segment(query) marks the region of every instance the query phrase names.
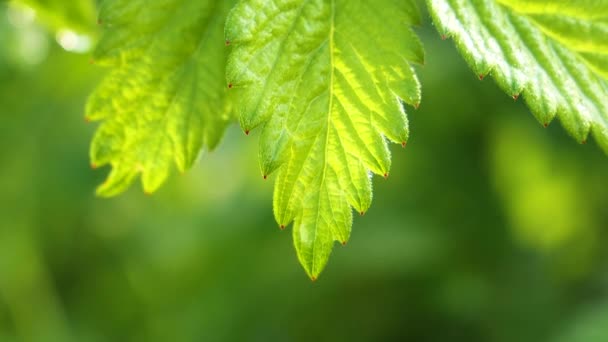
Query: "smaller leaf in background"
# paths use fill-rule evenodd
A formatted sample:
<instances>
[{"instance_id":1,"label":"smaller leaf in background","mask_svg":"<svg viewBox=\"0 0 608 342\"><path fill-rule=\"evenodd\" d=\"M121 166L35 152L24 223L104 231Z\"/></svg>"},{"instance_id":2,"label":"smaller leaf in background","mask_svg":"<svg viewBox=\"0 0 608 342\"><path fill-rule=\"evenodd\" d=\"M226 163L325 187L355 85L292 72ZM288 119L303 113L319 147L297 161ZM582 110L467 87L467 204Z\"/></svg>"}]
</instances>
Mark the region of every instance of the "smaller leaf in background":
<instances>
[{"instance_id":1,"label":"smaller leaf in background","mask_svg":"<svg viewBox=\"0 0 608 342\"><path fill-rule=\"evenodd\" d=\"M64 0L13 0L12 2L18 4L25 5L35 10L36 16L44 23L54 30L67 29L83 34L89 34L94 32L96 28L95 12L96 14L95 4L93 0L77 1L72 0L68 1Z\"/></svg>"},{"instance_id":2,"label":"smaller leaf in background","mask_svg":"<svg viewBox=\"0 0 608 342\"><path fill-rule=\"evenodd\" d=\"M423 63L424 55L421 43L409 26L421 22L415 1L382 0L375 2L336 0L284 0L278 1L246 0L240 2L229 15L226 28L226 40L232 47L227 70L227 79L238 102L237 110L242 128L247 133L258 126L262 128L260 143L260 164L264 177L277 170L274 198L274 214L282 229L294 221L293 238L299 260L310 277L316 279L327 263L335 241L346 244L350 235L352 223L352 208L363 215L372 203L372 173L387 177L391 161L387 141L405 145L409 134L405 103L416 107L421 101L420 87L410 62Z\"/></svg>"},{"instance_id":3,"label":"smaller leaf in background","mask_svg":"<svg viewBox=\"0 0 608 342\"><path fill-rule=\"evenodd\" d=\"M152 193L167 179L174 165L181 173L190 168L197 159L203 146L213 149L219 142L226 127L231 120L230 106L226 100L225 73L225 49L223 37L224 19L233 1L204 0L200 1L174 0L149 1L139 0L105 0L101 6L99 20L105 30L94 55L94 63L112 67L112 71L91 96L87 105L86 120L104 120L93 140L91 148L92 167L111 164L112 170L105 183L97 189L100 196L113 196L125 190L140 174L145 193Z\"/></svg>"},{"instance_id":4,"label":"smaller leaf in background","mask_svg":"<svg viewBox=\"0 0 608 342\"><path fill-rule=\"evenodd\" d=\"M597 186L592 180L606 173L608 163L598 163L594 170L585 170L580 166L585 160L576 146L565 144L558 141L548 144L539 130L535 130L529 127L522 118L514 116L507 117L498 122L490 134L492 142L492 170L495 186L514 237L524 246L538 250L547 255L553 255L561 264L559 270L566 275L574 277L587 274L598 251L601 224L596 223L602 221L602 212L589 203L601 203L603 198L594 198L593 188ZM598 156L600 161L604 156Z\"/></svg>"},{"instance_id":5,"label":"smaller leaf in background","mask_svg":"<svg viewBox=\"0 0 608 342\"><path fill-rule=\"evenodd\" d=\"M547 125L557 116L570 134L581 143L585 143L590 132L601 147L608 153L608 12L608 1L575 1L523 0L516 1L478 0L474 1L452 0L428 0L429 9L439 32L444 36L453 38L458 49L471 67L482 78L491 73L499 86L508 94L516 99L521 95L541 124Z\"/></svg>"}]
</instances>

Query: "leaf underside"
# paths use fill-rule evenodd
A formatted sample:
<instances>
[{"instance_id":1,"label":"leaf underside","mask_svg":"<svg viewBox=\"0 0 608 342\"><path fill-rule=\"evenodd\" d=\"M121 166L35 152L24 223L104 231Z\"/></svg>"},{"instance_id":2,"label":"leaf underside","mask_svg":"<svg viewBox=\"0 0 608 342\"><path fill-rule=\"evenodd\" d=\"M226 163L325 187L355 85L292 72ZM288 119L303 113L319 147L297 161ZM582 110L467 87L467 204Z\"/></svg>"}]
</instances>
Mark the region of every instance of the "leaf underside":
<instances>
[{"instance_id":1,"label":"leaf underside","mask_svg":"<svg viewBox=\"0 0 608 342\"><path fill-rule=\"evenodd\" d=\"M88 100L86 116L87 120L103 120L92 142L91 157L93 168L109 164L113 167L107 179L96 191L101 196L112 196L124 191L140 175L145 193L152 193L166 180L175 165L180 172L187 170L197 159L203 146L211 149L216 146L231 118L231 107L226 99L225 78L226 49L223 38L224 19L234 1L194 0L104 0L100 8L99 22L105 29L94 55L94 62L113 69Z\"/></svg>"},{"instance_id":2,"label":"leaf underside","mask_svg":"<svg viewBox=\"0 0 608 342\"><path fill-rule=\"evenodd\" d=\"M539 122L546 126L557 116L570 134L581 143L585 143L590 131L599 145L608 153L608 0L583 0L579 1L557 0L428 0L429 9L439 32L444 36L453 38L458 49L471 67L481 77L491 74L502 89L516 99L521 95Z\"/></svg>"},{"instance_id":3,"label":"leaf underside","mask_svg":"<svg viewBox=\"0 0 608 342\"><path fill-rule=\"evenodd\" d=\"M409 62L423 63L423 48L409 25L420 23L420 18L415 1L392 0L366 1L336 0L242 0L229 14L226 27L226 43L232 46L227 68L227 81L234 94L236 109L242 128L247 132L261 126L259 161L264 178L276 170L277 174L274 195L274 214L282 229L293 221L293 237L299 260L311 278L315 280L326 264L335 240L345 244L349 238L352 224L352 207L359 213L367 212L372 199L371 173L388 176L390 165L390 155L386 140L405 145L408 137L408 124L405 114L404 103L416 106L420 103L420 85Z\"/></svg>"}]
</instances>

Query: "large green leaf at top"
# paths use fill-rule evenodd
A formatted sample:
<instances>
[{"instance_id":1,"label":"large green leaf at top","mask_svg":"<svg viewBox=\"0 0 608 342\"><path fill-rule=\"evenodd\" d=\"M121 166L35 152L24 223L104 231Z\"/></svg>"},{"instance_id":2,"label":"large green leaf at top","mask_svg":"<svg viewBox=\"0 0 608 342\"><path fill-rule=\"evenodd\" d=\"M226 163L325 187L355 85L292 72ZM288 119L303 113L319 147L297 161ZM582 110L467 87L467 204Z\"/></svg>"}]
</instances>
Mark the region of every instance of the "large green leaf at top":
<instances>
[{"instance_id":1,"label":"large green leaf at top","mask_svg":"<svg viewBox=\"0 0 608 342\"><path fill-rule=\"evenodd\" d=\"M227 69L227 81L234 94L242 128L247 132L259 126L261 130L259 157L264 177L278 169L274 197L275 217L282 228L294 221L293 236L299 260L311 278L315 279L325 266L335 241L346 243L349 237L352 223L352 207L361 214L368 210L372 199L371 173L388 176L390 161L387 140L405 145L408 135L408 124L405 114L404 103L416 106L420 103L420 86L409 62L423 63L423 47L409 26L420 21L415 1L393 0L363 1L341 0L241 0L229 15L226 27L226 43L232 46Z\"/></svg>"},{"instance_id":2,"label":"large green leaf at top","mask_svg":"<svg viewBox=\"0 0 608 342\"><path fill-rule=\"evenodd\" d=\"M582 143L586 142L589 131L603 149L608 152L608 0L432 0L428 0L430 11L441 35L453 37L458 48L474 71L481 77L491 73L503 90L516 99L521 94L535 116L543 124L547 126L556 115L569 133Z\"/></svg>"},{"instance_id":3,"label":"large green leaf at top","mask_svg":"<svg viewBox=\"0 0 608 342\"><path fill-rule=\"evenodd\" d=\"M111 164L112 170L107 179L98 189L98 195L111 196L123 191L140 175L144 191L151 194L166 180L175 164L180 172L187 170L197 159L202 147L212 148L217 145L231 117L229 103L226 99L225 76L226 49L223 38L224 19L234 1L198 0L105 0L101 6L99 20L105 30L94 56L95 63L112 67L111 72L89 99L86 116L88 120L104 120L96 133L91 148L91 159L94 167Z\"/></svg>"}]
</instances>

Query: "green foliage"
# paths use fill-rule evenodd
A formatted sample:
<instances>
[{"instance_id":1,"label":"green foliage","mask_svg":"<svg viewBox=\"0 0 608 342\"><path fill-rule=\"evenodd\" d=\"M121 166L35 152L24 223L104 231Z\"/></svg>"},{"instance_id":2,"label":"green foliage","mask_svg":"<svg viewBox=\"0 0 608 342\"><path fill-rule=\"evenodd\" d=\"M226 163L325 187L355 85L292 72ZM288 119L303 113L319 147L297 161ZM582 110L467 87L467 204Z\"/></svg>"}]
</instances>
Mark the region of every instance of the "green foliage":
<instances>
[{"instance_id":1,"label":"green foliage","mask_svg":"<svg viewBox=\"0 0 608 342\"><path fill-rule=\"evenodd\" d=\"M59 29L68 28L81 33L89 33L93 31L95 20L95 5L93 0L81 1L49 0L13 0L13 2L26 5L34 9L41 20L54 29Z\"/></svg>"},{"instance_id":2,"label":"green foliage","mask_svg":"<svg viewBox=\"0 0 608 342\"><path fill-rule=\"evenodd\" d=\"M482 78L489 74L493 75L501 88L516 99L521 94L535 116L546 127L556 115L570 134L584 144L590 131L604 151L608 151L608 85L607 81L608 49L608 1L566 1L530 0L508 1L480 0L472 1L450 0L428 0L429 8L438 29L443 36L452 38L472 69Z\"/></svg>"},{"instance_id":3,"label":"green foliage","mask_svg":"<svg viewBox=\"0 0 608 342\"><path fill-rule=\"evenodd\" d=\"M12 31L39 31L45 44L25 46L25 51L42 57L25 68L9 62L0 67L0 284L0 342L193 341L296 341L607 342L608 314L608 186L608 159L594 147L575 144L558 123L541 130L522 101L515 103L491 82L478 82L451 42L441 41L430 24L418 30L428 58L417 73L424 88L424 101L419 110L408 116L412 135L406 151L394 145L390 180L374 182L374 204L364 218L356 218L348 248L337 248L319 283L307 282L293 251L290 232L277 232L269 201L274 187L262 180L257 169L257 138L246 137L236 125L230 127L217 150L204 156L204 164L174 179L152 198L135 189L109 201L92 197L91 190L109 169L92 172L88 166L88 141L97 126L84 123L81 117L85 100L106 69L89 65L90 56L70 53L57 44L55 34L29 21L17 27L11 12L3 13L0 0L0 36L10 36ZM0 52L19 56L21 47L8 41ZM28 42L30 34L19 34L14 41Z\"/></svg>"},{"instance_id":4,"label":"green foliage","mask_svg":"<svg viewBox=\"0 0 608 342\"><path fill-rule=\"evenodd\" d=\"M107 0L102 3L99 18L105 29L94 56L95 63L113 67L112 71L89 99L86 116L88 120L105 120L96 134L91 147L91 159L94 167L111 164L112 170L105 183L98 188L98 195L111 196L123 191L141 174L144 192L153 192L167 179L174 164L183 173L195 162L203 146L214 148L219 141L230 118L230 106L226 99L224 68L226 58L223 43L224 19L233 2L209 0L198 1L178 0L162 0L151 2L143 0Z\"/></svg>"},{"instance_id":5,"label":"green foliage","mask_svg":"<svg viewBox=\"0 0 608 342\"><path fill-rule=\"evenodd\" d=\"M105 30L94 56L94 62L114 68L91 97L87 106L87 120L104 120L93 141L91 155L93 167L111 164L112 170L105 183L97 189L100 196L112 196L122 192L141 174L144 191L151 194L166 180L175 164L180 173L192 167L204 146L210 149L217 145L227 124L237 117L245 134L260 127L259 162L264 179L276 171L273 214L282 229L294 222L293 237L299 260L310 277L316 279L326 265L335 241L346 244L351 232L354 209L363 216L372 203L372 174L388 177L391 162L388 141L405 145L409 136L406 105L417 107L421 99L420 85L410 63L424 64L424 48L410 27L421 22L416 1L384 0L373 2L338 0L245 0L237 1L137 0L104 0L101 5L99 22ZM583 144L591 131L598 143L608 152L608 1L599 1L487 0L428 0L429 10L442 36L454 38L458 49L481 79L491 73L501 88L515 99L522 96L538 120L546 126L557 116L570 134ZM529 207L513 208L521 217L530 215ZM579 221L563 222L563 236ZM526 198L539 191L526 188L519 193ZM543 196L553 196L552 184ZM546 221L539 220L535 226L544 226Z\"/></svg>"},{"instance_id":6,"label":"green foliage","mask_svg":"<svg viewBox=\"0 0 608 342\"><path fill-rule=\"evenodd\" d=\"M373 3L369 2L285 0L281 1L247 0L240 2L230 14L226 25L226 38L232 47L227 70L227 79L238 100L237 110L242 128L247 132L261 125L260 164L264 177L278 169L274 197L275 217L282 228L294 221L293 236L299 260L311 278L315 279L325 266L335 241L346 244L350 234L352 219L352 207L362 214L368 210L372 199L371 172L388 177L390 157L386 139L405 145L408 137L408 123L405 116L404 103L416 106L420 103L420 86L408 61L423 63L423 47L408 25L420 23L415 2L386 0Z\"/></svg>"}]
</instances>

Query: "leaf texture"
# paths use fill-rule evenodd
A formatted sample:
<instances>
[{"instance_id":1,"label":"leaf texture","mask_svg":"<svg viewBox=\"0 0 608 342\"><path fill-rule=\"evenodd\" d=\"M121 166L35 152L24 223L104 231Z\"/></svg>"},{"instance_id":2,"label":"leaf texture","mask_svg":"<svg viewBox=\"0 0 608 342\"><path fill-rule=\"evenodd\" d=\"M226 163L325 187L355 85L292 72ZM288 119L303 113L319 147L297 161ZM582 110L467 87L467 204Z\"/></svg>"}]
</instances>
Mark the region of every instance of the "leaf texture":
<instances>
[{"instance_id":1,"label":"leaf texture","mask_svg":"<svg viewBox=\"0 0 608 342\"><path fill-rule=\"evenodd\" d=\"M234 94L236 109L245 132L261 126L259 157L264 178L277 169L274 197L274 214L282 229L294 221L293 237L299 260L313 281L325 267L335 240L345 244L349 238L352 224L352 207L361 214L367 212L372 199L371 173L388 176L390 157L387 140L405 145L408 138L408 122L405 115L404 103L416 106L421 102L420 85L409 62L423 63L423 48L410 26L421 22L415 1L389 0L367 1L333 0L242 0L229 14L226 27L226 41L231 47L227 69L227 81Z\"/></svg>"},{"instance_id":2,"label":"leaf texture","mask_svg":"<svg viewBox=\"0 0 608 342\"><path fill-rule=\"evenodd\" d=\"M182 173L193 165L204 146L211 149L217 145L227 125L231 120L231 106L226 99L225 78L226 51L223 38L224 19L234 1L199 0L195 1L181 0L106 0L101 5L99 22L106 28L94 56L95 63L113 68L88 100L86 120L103 120L91 144L91 160L94 167L110 164L113 168L106 181L98 188L97 193L102 196L113 196L127 189L134 180L141 176L144 191L151 194L167 179L174 165Z\"/></svg>"},{"instance_id":3,"label":"leaf texture","mask_svg":"<svg viewBox=\"0 0 608 342\"><path fill-rule=\"evenodd\" d=\"M481 77L491 74L502 89L516 99L521 94L534 115L545 127L557 116L570 134L581 143L585 143L590 131L601 147L608 153L608 1L602 0L569 1L565 0L428 0L430 12L441 35L453 37L457 47L470 66Z\"/></svg>"}]
</instances>

